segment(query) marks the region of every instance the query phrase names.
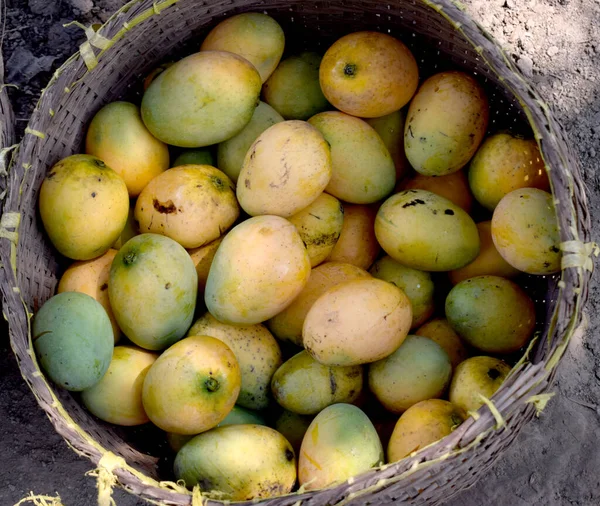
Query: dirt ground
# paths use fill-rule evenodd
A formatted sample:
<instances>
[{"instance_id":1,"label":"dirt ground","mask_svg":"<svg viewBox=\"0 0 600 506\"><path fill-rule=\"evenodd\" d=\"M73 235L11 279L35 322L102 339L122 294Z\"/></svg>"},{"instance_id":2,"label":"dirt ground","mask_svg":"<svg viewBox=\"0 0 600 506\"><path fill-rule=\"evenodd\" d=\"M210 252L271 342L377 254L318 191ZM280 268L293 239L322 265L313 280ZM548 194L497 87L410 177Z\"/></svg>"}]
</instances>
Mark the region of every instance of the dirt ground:
<instances>
[{"instance_id":1,"label":"dirt ground","mask_svg":"<svg viewBox=\"0 0 600 506\"><path fill-rule=\"evenodd\" d=\"M560 368L554 389L557 394L539 419L529 424L492 470L473 487L446 503L453 506L487 504L496 506L533 505L600 505L600 341L597 337L600 324L600 296L597 286L592 286L588 308L590 319L589 331L581 339L573 341ZM498 39L554 109L579 154L588 189L594 224L594 240L599 241L600 167L600 0L462 0L469 12ZM94 479L84 475L91 469L91 462L76 456L55 432L21 378L6 338L0 340L0 506L13 504L30 492L51 495L59 494L65 506L95 505ZM18 85L19 89L10 91L17 121L17 131L22 132L42 86L47 82L55 68L74 52L81 41L81 31L75 28L62 28L64 23L76 19L86 24L105 20L109 14L122 4L122 0L2 0L0 6L6 3L5 32L3 47L7 82ZM120 490L114 495L117 506L131 506L144 503ZM1 338L8 333L3 325L0 329Z\"/></svg>"}]
</instances>

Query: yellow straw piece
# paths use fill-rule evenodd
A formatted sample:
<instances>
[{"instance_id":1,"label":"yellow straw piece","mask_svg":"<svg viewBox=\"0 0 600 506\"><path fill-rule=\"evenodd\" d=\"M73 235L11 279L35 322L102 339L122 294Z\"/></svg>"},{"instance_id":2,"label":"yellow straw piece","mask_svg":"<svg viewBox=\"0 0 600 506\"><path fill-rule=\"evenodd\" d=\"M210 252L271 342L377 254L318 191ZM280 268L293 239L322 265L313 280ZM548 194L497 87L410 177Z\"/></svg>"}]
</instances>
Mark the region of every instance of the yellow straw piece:
<instances>
[{"instance_id":1,"label":"yellow straw piece","mask_svg":"<svg viewBox=\"0 0 600 506\"><path fill-rule=\"evenodd\" d=\"M28 126L26 129L25 127L25 133L33 135L42 139L44 139L47 137L46 136L43 132L29 128Z\"/></svg>"},{"instance_id":2,"label":"yellow straw piece","mask_svg":"<svg viewBox=\"0 0 600 506\"><path fill-rule=\"evenodd\" d=\"M551 393L546 393L534 395L525 400L526 403L534 403L536 410L536 417L539 417L542 412L545 408L550 399L555 396L555 392L549 392Z\"/></svg>"},{"instance_id":3,"label":"yellow straw piece","mask_svg":"<svg viewBox=\"0 0 600 506\"><path fill-rule=\"evenodd\" d=\"M490 410L496 421L496 431L505 425L505 421L500 413L492 401L486 397L479 393L479 398L487 405Z\"/></svg>"},{"instance_id":4,"label":"yellow straw piece","mask_svg":"<svg viewBox=\"0 0 600 506\"><path fill-rule=\"evenodd\" d=\"M60 496L52 497L54 496L34 495L32 491L30 495L22 499L17 503L13 506L19 506L26 503L31 502L35 506L63 506L61 501Z\"/></svg>"},{"instance_id":5,"label":"yellow straw piece","mask_svg":"<svg viewBox=\"0 0 600 506\"><path fill-rule=\"evenodd\" d=\"M97 477L98 501L98 506L116 506L114 499L112 497L113 487L117 482L117 478L112 471L116 468L123 468L128 466L123 458L116 455L111 452L106 452L99 461L97 469L88 472L86 475Z\"/></svg>"},{"instance_id":6,"label":"yellow straw piece","mask_svg":"<svg viewBox=\"0 0 600 506\"><path fill-rule=\"evenodd\" d=\"M561 265L561 269L572 268L583 268L591 272L593 271L593 266L592 255L597 257L600 252L600 247L594 242L584 243L581 241L567 241L560 244L560 249L567 254L562 256Z\"/></svg>"}]
</instances>

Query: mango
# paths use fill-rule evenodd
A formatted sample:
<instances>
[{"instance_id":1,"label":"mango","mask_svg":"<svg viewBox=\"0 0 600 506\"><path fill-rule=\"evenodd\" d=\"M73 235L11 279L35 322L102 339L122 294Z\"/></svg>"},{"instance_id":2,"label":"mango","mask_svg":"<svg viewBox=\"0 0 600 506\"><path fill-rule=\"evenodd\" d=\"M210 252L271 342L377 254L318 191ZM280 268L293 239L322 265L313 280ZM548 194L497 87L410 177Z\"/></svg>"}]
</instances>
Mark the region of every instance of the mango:
<instances>
[{"instance_id":1,"label":"mango","mask_svg":"<svg viewBox=\"0 0 600 506\"><path fill-rule=\"evenodd\" d=\"M213 167L205 165L186 165L171 169L158 176L145 187L136 202L135 217L142 233L162 234L176 241L186 248L197 248L217 239L235 222L239 215L239 208L235 195L234 185L224 173Z\"/></svg>"},{"instance_id":2,"label":"mango","mask_svg":"<svg viewBox=\"0 0 600 506\"><path fill-rule=\"evenodd\" d=\"M319 130L331 148L331 158L332 168L331 179L325 191L339 199L349 203L358 204L366 204L373 203L389 195L393 190L395 184L396 172L393 160L386 146L375 130L363 120L337 111L330 111L317 114L307 121Z\"/></svg>"},{"instance_id":3,"label":"mango","mask_svg":"<svg viewBox=\"0 0 600 506\"><path fill-rule=\"evenodd\" d=\"M448 322L464 341L476 348L487 353L509 353L517 351L526 344L534 329L536 320L535 305L529 296L515 282L496 276L480 276L459 282L447 296L445 309Z\"/></svg>"},{"instance_id":4,"label":"mango","mask_svg":"<svg viewBox=\"0 0 600 506\"><path fill-rule=\"evenodd\" d=\"M410 165L404 151L404 140L403 138L406 115L403 110L398 110L387 115L373 118L365 118L365 120L378 134L381 138L393 159L396 171L396 182L401 180L410 172Z\"/></svg>"},{"instance_id":5,"label":"mango","mask_svg":"<svg viewBox=\"0 0 600 506\"><path fill-rule=\"evenodd\" d=\"M210 148L204 148L200 149L193 149L185 150L178 156L172 164L172 167L175 167L185 165L208 165L216 167L216 159Z\"/></svg>"},{"instance_id":6,"label":"mango","mask_svg":"<svg viewBox=\"0 0 600 506\"><path fill-rule=\"evenodd\" d=\"M460 170L473 157L485 135L489 118L489 108L487 98L482 88L472 76L460 71L448 71L433 75L422 84L410 104L405 125L404 139L405 153L412 167L418 172L427 176L443 176Z\"/></svg>"},{"instance_id":7,"label":"mango","mask_svg":"<svg viewBox=\"0 0 600 506\"><path fill-rule=\"evenodd\" d=\"M154 137L168 144L186 148L197 148L219 143L232 137L241 131L250 120L258 102L261 86L261 78L254 66L244 58L229 52L219 51L203 51L184 58L165 70L153 81L145 92L142 100L141 111L143 122Z\"/></svg>"},{"instance_id":8,"label":"mango","mask_svg":"<svg viewBox=\"0 0 600 506\"><path fill-rule=\"evenodd\" d=\"M485 275L492 275L507 278L512 278L518 275L520 271L513 267L501 257L493 242L491 230L491 221L485 221L476 224L479 233L480 245L480 251L478 255L472 262L461 268L449 272L448 276L452 284L456 284L469 278Z\"/></svg>"},{"instance_id":9,"label":"mango","mask_svg":"<svg viewBox=\"0 0 600 506\"><path fill-rule=\"evenodd\" d=\"M296 56L292 56L282 61L264 84L263 89L263 97L265 101L286 119L306 120L312 116L325 110L330 106L321 89L319 82L319 68L322 56L311 52L304 52Z\"/></svg>"},{"instance_id":10,"label":"mango","mask_svg":"<svg viewBox=\"0 0 600 506\"><path fill-rule=\"evenodd\" d=\"M431 399L422 401L412 406L402 414L395 427L389 442L387 451L388 463L396 462L450 434L453 430L463 422L467 415L463 410L447 401L438 399Z\"/></svg>"},{"instance_id":11,"label":"mango","mask_svg":"<svg viewBox=\"0 0 600 506\"><path fill-rule=\"evenodd\" d=\"M323 365L316 361L305 349L287 361L276 370L271 383L271 387L275 400L285 409L301 415L315 415L330 405L338 403L352 403L357 399L361 392L363 384L363 372L361 366L340 367Z\"/></svg>"},{"instance_id":12,"label":"mango","mask_svg":"<svg viewBox=\"0 0 600 506\"><path fill-rule=\"evenodd\" d=\"M369 273L362 269L351 264L335 262L326 262L313 269L304 288L291 304L267 322L267 326L278 339L291 342L302 347L302 329L306 315L316 300L330 288L346 281L363 278L370 278Z\"/></svg>"},{"instance_id":13,"label":"mango","mask_svg":"<svg viewBox=\"0 0 600 506\"><path fill-rule=\"evenodd\" d=\"M124 245L116 256L111 265L108 290L111 306L118 324L126 336L135 344L148 350L162 350L181 339L191 325L195 308L198 285L197 276L193 261L183 247L171 239L157 234L142 234L133 238Z\"/></svg>"},{"instance_id":14,"label":"mango","mask_svg":"<svg viewBox=\"0 0 600 506\"><path fill-rule=\"evenodd\" d=\"M106 105L96 113L87 130L85 152L90 155L98 157L121 176L126 184L130 197L137 197L148 183L154 178L169 168L169 153L167 145L154 137L148 130L142 120L140 110L134 103L118 101Z\"/></svg>"},{"instance_id":15,"label":"mango","mask_svg":"<svg viewBox=\"0 0 600 506\"><path fill-rule=\"evenodd\" d=\"M418 86L419 75L416 60L406 45L389 35L371 31L362 31L346 35L337 40L326 52L321 63L319 74L321 87L326 98L338 109L348 114L368 118L384 116L400 109L410 101Z\"/></svg>"},{"instance_id":16,"label":"mango","mask_svg":"<svg viewBox=\"0 0 600 506\"><path fill-rule=\"evenodd\" d=\"M93 260L75 262L65 271L58 284L57 293L70 292L80 292L89 295L98 301L106 311L111 323L115 343L119 340L121 333L111 308L108 293L108 287L110 268L113 260L117 253L115 249L109 249L105 254Z\"/></svg>"},{"instance_id":17,"label":"mango","mask_svg":"<svg viewBox=\"0 0 600 506\"><path fill-rule=\"evenodd\" d=\"M415 404L421 401L441 397L444 393L450 382L452 375L452 366L447 353L435 342L429 338L415 335L409 335L395 352L382 360L370 364L368 374L369 387L375 396L386 409L394 413L402 413Z\"/></svg>"},{"instance_id":18,"label":"mango","mask_svg":"<svg viewBox=\"0 0 600 506\"><path fill-rule=\"evenodd\" d=\"M371 206L344 204L344 216L341 233L332 251L326 259L327 262L336 262L352 264L362 269L368 269L376 259L381 249L379 244L375 235L374 226L377 210Z\"/></svg>"},{"instance_id":19,"label":"mango","mask_svg":"<svg viewBox=\"0 0 600 506\"><path fill-rule=\"evenodd\" d=\"M386 200L378 211L374 229L378 242L388 255L398 262L412 268L427 271L445 271L460 268L474 260L480 251L479 234L475 223L465 211L450 201L433 193L423 190L406 190L395 195Z\"/></svg>"},{"instance_id":20,"label":"mango","mask_svg":"<svg viewBox=\"0 0 600 506\"><path fill-rule=\"evenodd\" d=\"M375 428L365 413L355 406L348 404L336 404L326 408L315 417L304 436L300 450L298 476L299 484L309 490L320 489L346 480L384 463L383 449Z\"/></svg>"},{"instance_id":21,"label":"mango","mask_svg":"<svg viewBox=\"0 0 600 506\"><path fill-rule=\"evenodd\" d=\"M157 426L163 430L185 435L197 434L213 428L224 419L233 407L239 394L241 377L240 370L234 354L229 347L220 340L207 336L192 336L181 340L162 353L150 368L144 381L142 395L143 406L150 420Z\"/></svg>"},{"instance_id":22,"label":"mango","mask_svg":"<svg viewBox=\"0 0 600 506\"><path fill-rule=\"evenodd\" d=\"M124 228L118 238L112 246L113 249L118 250L130 239L135 236L139 234L139 225L135 218L135 200L131 200L130 202L128 215L126 223Z\"/></svg>"},{"instance_id":23,"label":"mango","mask_svg":"<svg viewBox=\"0 0 600 506\"><path fill-rule=\"evenodd\" d=\"M450 359L453 370L463 361L468 357L468 352L459 335L454 330L445 318L434 318L421 326L415 331L415 335L424 336L432 340L442 347Z\"/></svg>"},{"instance_id":24,"label":"mango","mask_svg":"<svg viewBox=\"0 0 600 506\"><path fill-rule=\"evenodd\" d=\"M416 175L401 185L401 190L416 189L426 190L445 198L462 208L465 212L470 213L472 208L474 199L469 187L469 183L466 175L464 171L460 170L450 174L441 176L426 176L417 173Z\"/></svg>"},{"instance_id":25,"label":"mango","mask_svg":"<svg viewBox=\"0 0 600 506\"><path fill-rule=\"evenodd\" d=\"M312 267L319 265L331 254L342 232L344 217L344 209L341 203L334 197L323 192L314 202L289 218L290 223L294 224L306 246Z\"/></svg>"},{"instance_id":26,"label":"mango","mask_svg":"<svg viewBox=\"0 0 600 506\"><path fill-rule=\"evenodd\" d=\"M315 359L325 365L350 366L372 362L384 358L392 353L401 345L409 331L412 320L412 312L409 299L402 290L390 283L377 279L357 279L340 284L331 288L318 298L309 310L304 322L302 335L305 348Z\"/></svg>"},{"instance_id":27,"label":"mango","mask_svg":"<svg viewBox=\"0 0 600 506\"><path fill-rule=\"evenodd\" d=\"M369 271L373 277L389 282L402 289L410 301L412 309L412 321L411 328L417 327L423 323L433 314L434 308L434 285L429 273L407 267L397 262L387 255L376 262Z\"/></svg>"},{"instance_id":28,"label":"mango","mask_svg":"<svg viewBox=\"0 0 600 506\"><path fill-rule=\"evenodd\" d=\"M544 191L550 191L550 185L544 162L541 155L536 141L532 139L528 140L515 137L509 134L501 133L488 137L480 147L471 162L469 168L469 184L477 201L488 210L493 211L502 198L512 191L522 188L537 188Z\"/></svg>"},{"instance_id":29,"label":"mango","mask_svg":"<svg viewBox=\"0 0 600 506\"><path fill-rule=\"evenodd\" d=\"M283 218L275 216L260 216L246 220L235 227L227 234L216 253L211 266L205 290L205 303L211 314L221 322L239 325L251 325L263 322L274 316L290 304L306 285L310 272L310 260L305 247L294 225Z\"/></svg>"},{"instance_id":30,"label":"mango","mask_svg":"<svg viewBox=\"0 0 600 506\"><path fill-rule=\"evenodd\" d=\"M309 416L300 415L284 409L275 421L274 428L286 438L293 448L295 453L299 454L301 443L308 428L314 417Z\"/></svg>"},{"instance_id":31,"label":"mango","mask_svg":"<svg viewBox=\"0 0 600 506\"><path fill-rule=\"evenodd\" d=\"M196 436L181 449L175 458L174 471L177 480L183 480L186 486L191 489L197 484L201 485L202 493L220 500L239 501L268 498L289 493L296 483L296 460L292 447L284 437L273 429L259 425L232 425L215 429Z\"/></svg>"},{"instance_id":32,"label":"mango","mask_svg":"<svg viewBox=\"0 0 600 506\"><path fill-rule=\"evenodd\" d=\"M110 320L101 304L89 295L77 292L65 292L54 296L44 303L33 319L32 336L33 344L40 366L52 381L62 388L72 391L81 391L91 387L100 381L109 367L113 351L114 339Z\"/></svg>"},{"instance_id":33,"label":"mango","mask_svg":"<svg viewBox=\"0 0 600 506\"><path fill-rule=\"evenodd\" d=\"M452 379L449 392L449 399L451 403L468 413L477 411L484 403L480 396L490 399L500 387L510 372L511 367L503 361L496 358L484 356L478 356L469 358L460 364L456 369Z\"/></svg>"},{"instance_id":34,"label":"mango","mask_svg":"<svg viewBox=\"0 0 600 506\"><path fill-rule=\"evenodd\" d=\"M107 371L100 382L82 392L82 400L87 409L95 416L107 422L124 426L132 426L144 424L149 421L142 404L142 388L147 372L158 356L157 354L132 346L116 346L114 350L111 362Z\"/></svg>"},{"instance_id":35,"label":"mango","mask_svg":"<svg viewBox=\"0 0 600 506\"><path fill-rule=\"evenodd\" d=\"M240 367L241 377L241 386L239 396L236 402L241 406L252 409L259 410L267 408L269 403L271 378L282 363L281 353L278 343L264 325L240 326L234 326L219 322L210 313L206 313L195 322L188 332L188 336L199 335L207 335L218 339L225 343L233 352Z\"/></svg>"},{"instance_id":36,"label":"mango","mask_svg":"<svg viewBox=\"0 0 600 506\"><path fill-rule=\"evenodd\" d=\"M198 278L198 293L203 294L205 289L207 280L211 265L217 250L221 243L224 236L221 237L203 246L197 248L193 248L188 251L195 266Z\"/></svg>"},{"instance_id":37,"label":"mango","mask_svg":"<svg viewBox=\"0 0 600 506\"><path fill-rule=\"evenodd\" d=\"M42 222L51 242L62 255L75 260L88 260L102 256L118 238L126 224L129 207L129 201L127 187L121 177L98 158L90 155L72 155L60 161L51 168L40 186L39 207Z\"/></svg>"},{"instance_id":38,"label":"mango","mask_svg":"<svg viewBox=\"0 0 600 506\"><path fill-rule=\"evenodd\" d=\"M237 134L231 138L219 144L217 150L218 167L222 171L236 184L246 155L253 142L266 130L273 125L284 121L283 117L274 109L269 105L261 101L256 108L249 123Z\"/></svg>"},{"instance_id":39,"label":"mango","mask_svg":"<svg viewBox=\"0 0 600 506\"><path fill-rule=\"evenodd\" d=\"M509 193L502 199L494 211L491 227L492 238L495 246L502 258L513 267L529 274L545 275L559 272L561 268L560 234L552 195L542 190L531 188L523 188Z\"/></svg>"},{"instance_id":40,"label":"mango","mask_svg":"<svg viewBox=\"0 0 600 506\"><path fill-rule=\"evenodd\" d=\"M316 128L303 121L292 120L277 123L266 130L255 140L246 154L238 180L236 195L241 206L250 216L265 215L273 215L289 217L311 204L323 191L329 183L332 171L330 149L323 137Z\"/></svg>"},{"instance_id":41,"label":"mango","mask_svg":"<svg viewBox=\"0 0 600 506\"><path fill-rule=\"evenodd\" d=\"M284 50L285 41L284 32L278 23L271 17L264 13L248 12L229 17L218 24L208 33L201 46L201 51L227 51L238 55L246 59L258 70L262 83L266 81L278 65Z\"/></svg>"}]
</instances>

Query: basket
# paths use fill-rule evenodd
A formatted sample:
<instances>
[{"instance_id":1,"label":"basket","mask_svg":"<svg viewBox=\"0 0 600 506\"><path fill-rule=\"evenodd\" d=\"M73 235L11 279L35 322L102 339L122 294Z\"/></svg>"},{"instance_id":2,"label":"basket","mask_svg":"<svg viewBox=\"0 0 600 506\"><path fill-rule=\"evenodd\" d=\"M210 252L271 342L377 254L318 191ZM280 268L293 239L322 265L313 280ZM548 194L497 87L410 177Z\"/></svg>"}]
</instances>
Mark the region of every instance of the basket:
<instances>
[{"instance_id":1,"label":"basket","mask_svg":"<svg viewBox=\"0 0 600 506\"><path fill-rule=\"evenodd\" d=\"M100 503L109 505L112 484L117 484L145 499L162 504L176 505L223 504L203 497L197 488L192 493L176 483L159 481L167 462L157 453L149 455L141 442L145 435L115 428L92 417L69 392L54 388L41 373L31 347L30 316L53 294L65 264L46 239L37 210L38 191L46 171L61 158L81 151L87 125L99 107L119 98L137 98L140 79L168 56L198 50L202 36L224 17L247 11L266 12L279 21L286 33L287 50L324 50L339 36L354 31L368 29L389 33L403 40L414 51L423 77L452 66L474 73L487 90L491 108L490 132L505 129L535 136L548 169L558 216L563 253L562 270L559 276L529 278L527 288L538 302L538 335L498 392L483 407L446 438L397 463L369 471L342 484L319 491L301 492L260 502L270 506L321 506L339 504L438 504L472 484L493 464L522 428L547 403L549 386L571 336L580 323L591 277L593 245L589 243L590 222L578 165L549 109L485 30L470 19L460 6L445 0L318 0L309 2L300 0L135 0L118 11L100 29L86 28L87 43L58 70L43 93L12 161L5 185L7 190L0 227L0 273L5 315L9 322L11 344L24 377L54 426L76 453L86 456L96 465Z\"/></svg>"}]
</instances>

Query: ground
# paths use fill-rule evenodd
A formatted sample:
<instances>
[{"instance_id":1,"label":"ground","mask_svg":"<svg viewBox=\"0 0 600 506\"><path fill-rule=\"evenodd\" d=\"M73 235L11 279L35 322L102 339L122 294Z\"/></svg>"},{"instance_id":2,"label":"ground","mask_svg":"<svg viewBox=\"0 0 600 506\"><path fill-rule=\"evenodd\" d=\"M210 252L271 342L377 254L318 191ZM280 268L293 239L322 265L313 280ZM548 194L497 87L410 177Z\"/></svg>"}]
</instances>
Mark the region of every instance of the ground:
<instances>
[{"instance_id":1,"label":"ground","mask_svg":"<svg viewBox=\"0 0 600 506\"><path fill-rule=\"evenodd\" d=\"M588 308L590 319L589 331L581 338L573 341L561 365L554 388L556 395L538 420L531 422L489 473L473 487L447 503L452 506L482 504L504 506L523 505L600 505L600 386L600 340L596 339L600 324L600 295L596 286L592 286ZM580 157L583 175L588 187L594 225L594 240L599 241L600 167L596 157L600 154L600 0L462 0L468 11L497 38L553 108ZM91 468L90 462L75 455L55 432L20 376L6 338L0 341L0 504L14 504L31 490L39 494L60 495L65 506L79 506L95 504L94 478L84 476ZM19 131L23 130L40 90L49 79L53 70L75 50L82 35L77 28L63 28L64 23L76 19L86 24L103 20L123 2L116 0L6 0L6 31L3 48L8 83L19 85L19 90L11 90ZM115 492L117 506L133 506L143 502L121 491Z\"/></svg>"}]
</instances>

